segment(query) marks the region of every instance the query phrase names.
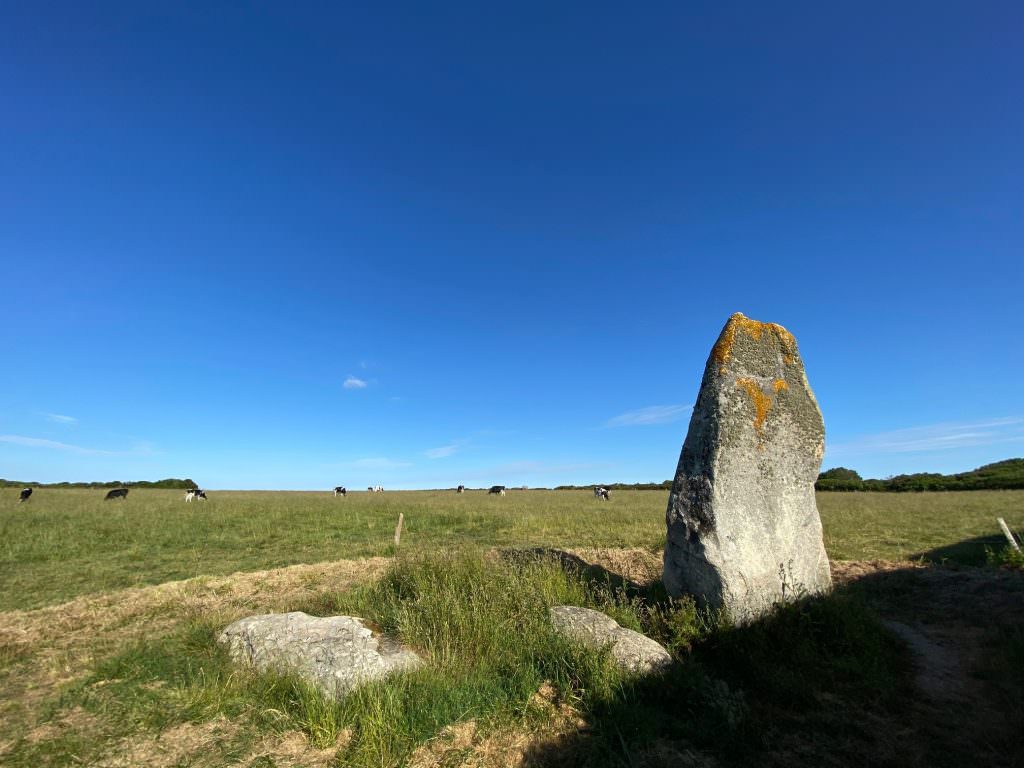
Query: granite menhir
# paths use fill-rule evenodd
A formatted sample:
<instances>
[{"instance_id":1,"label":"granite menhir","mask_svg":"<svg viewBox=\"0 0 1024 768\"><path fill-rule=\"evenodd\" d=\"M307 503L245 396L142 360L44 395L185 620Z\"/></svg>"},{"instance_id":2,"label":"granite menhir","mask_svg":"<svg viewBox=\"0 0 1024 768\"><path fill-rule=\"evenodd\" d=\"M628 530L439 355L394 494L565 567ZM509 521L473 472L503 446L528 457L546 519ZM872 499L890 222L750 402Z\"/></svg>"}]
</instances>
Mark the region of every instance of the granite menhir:
<instances>
[{"instance_id":1,"label":"granite menhir","mask_svg":"<svg viewBox=\"0 0 1024 768\"><path fill-rule=\"evenodd\" d=\"M737 313L728 320L709 356L669 498L663 580L670 595L690 594L709 607L725 609L735 622L744 623L766 613L777 602L829 590L831 581L814 490L824 451L824 425L819 407L810 388L794 337L783 326L755 321Z\"/></svg>"}]
</instances>

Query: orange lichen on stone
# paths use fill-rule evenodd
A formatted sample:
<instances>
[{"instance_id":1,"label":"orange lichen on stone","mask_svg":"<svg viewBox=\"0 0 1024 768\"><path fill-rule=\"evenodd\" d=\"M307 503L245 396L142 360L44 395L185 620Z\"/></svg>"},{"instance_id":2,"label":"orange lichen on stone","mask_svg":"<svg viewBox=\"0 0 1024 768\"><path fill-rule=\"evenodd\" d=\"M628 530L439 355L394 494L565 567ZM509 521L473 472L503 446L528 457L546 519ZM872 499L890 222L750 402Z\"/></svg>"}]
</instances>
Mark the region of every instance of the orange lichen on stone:
<instances>
[{"instance_id":1,"label":"orange lichen on stone","mask_svg":"<svg viewBox=\"0 0 1024 768\"><path fill-rule=\"evenodd\" d=\"M772 323L765 323L747 318L741 313L735 313L730 318L712 350L711 356L717 363L720 374L724 372L724 367L731 358L736 338L737 330L741 330L754 340L759 341L765 332L771 333L778 339L783 351L783 359L786 365L791 365L795 361L796 343L794 337L783 326Z\"/></svg>"},{"instance_id":2,"label":"orange lichen on stone","mask_svg":"<svg viewBox=\"0 0 1024 768\"><path fill-rule=\"evenodd\" d=\"M773 383L773 388L776 394L780 392L788 389L788 383L783 379L776 379Z\"/></svg>"},{"instance_id":3,"label":"orange lichen on stone","mask_svg":"<svg viewBox=\"0 0 1024 768\"><path fill-rule=\"evenodd\" d=\"M764 435L764 427L768 413L772 404L772 399L763 390L759 382L753 379L745 378L738 378L736 382L737 386L745 389L753 404L755 409L754 427L759 437L763 439Z\"/></svg>"}]
</instances>

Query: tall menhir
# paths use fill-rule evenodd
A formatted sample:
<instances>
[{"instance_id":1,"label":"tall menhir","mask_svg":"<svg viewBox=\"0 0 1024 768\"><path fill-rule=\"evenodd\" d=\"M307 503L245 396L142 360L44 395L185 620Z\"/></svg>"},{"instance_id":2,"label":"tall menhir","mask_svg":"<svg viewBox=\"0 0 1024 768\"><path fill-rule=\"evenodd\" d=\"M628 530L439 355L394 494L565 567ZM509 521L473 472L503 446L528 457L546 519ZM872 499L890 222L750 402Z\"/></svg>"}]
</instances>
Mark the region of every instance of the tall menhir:
<instances>
[{"instance_id":1,"label":"tall menhir","mask_svg":"<svg viewBox=\"0 0 1024 768\"><path fill-rule=\"evenodd\" d=\"M766 613L776 602L828 590L832 583L813 489L824 453L824 426L821 412L810 388L794 337L780 325L758 322L736 313L728 320L710 354L679 461L668 506L663 580L670 595L691 594L710 607L724 608L735 621L743 623Z\"/></svg>"}]
</instances>

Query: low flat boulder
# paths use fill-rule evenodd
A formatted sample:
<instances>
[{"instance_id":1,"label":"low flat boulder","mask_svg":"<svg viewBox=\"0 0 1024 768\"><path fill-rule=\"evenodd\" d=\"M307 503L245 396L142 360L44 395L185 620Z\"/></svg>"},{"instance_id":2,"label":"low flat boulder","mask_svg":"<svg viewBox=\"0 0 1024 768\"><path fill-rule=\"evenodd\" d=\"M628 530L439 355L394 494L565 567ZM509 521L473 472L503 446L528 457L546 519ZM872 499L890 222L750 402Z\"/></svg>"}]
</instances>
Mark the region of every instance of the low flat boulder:
<instances>
[{"instance_id":1,"label":"low flat boulder","mask_svg":"<svg viewBox=\"0 0 1024 768\"><path fill-rule=\"evenodd\" d=\"M291 673L310 683L327 697L339 699L361 683L381 679L396 672L415 668L423 662L418 656L398 643L374 632L360 618L346 616L314 617L302 612L250 616L230 624L218 638L235 661L247 664L262 672Z\"/></svg>"},{"instance_id":2,"label":"low flat boulder","mask_svg":"<svg viewBox=\"0 0 1024 768\"><path fill-rule=\"evenodd\" d=\"M672 659L667 650L655 641L640 633L621 626L615 620L596 610L574 606L555 606L550 609L551 620L557 634L596 650L610 645L613 660L621 669L634 673L643 674L661 672L671 665Z\"/></svg>"}]
</instances>

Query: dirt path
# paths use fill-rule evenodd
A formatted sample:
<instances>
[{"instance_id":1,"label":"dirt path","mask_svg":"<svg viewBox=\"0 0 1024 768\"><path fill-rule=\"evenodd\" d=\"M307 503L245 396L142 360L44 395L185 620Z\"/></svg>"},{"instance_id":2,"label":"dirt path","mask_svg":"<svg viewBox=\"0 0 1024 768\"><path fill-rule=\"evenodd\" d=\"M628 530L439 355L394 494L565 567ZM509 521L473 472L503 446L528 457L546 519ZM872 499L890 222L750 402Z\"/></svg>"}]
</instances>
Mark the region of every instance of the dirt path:
<instances>
[{"instance_id":1,"label":"dirt path","mask_svg":"<svg viewBox=\"0 0 1024 768\"><path fill-rule=\"evenodd\" d=\"M861 591L882 617L884 625L905 642L914 654L920 698L916 700L906 726L914 738L908 746L908 765L959 765L1024 766L1024 749L1020 734L1020 695L1010 677L1014 670L1007 668L1007 648L1024 625L1024 573L977 568L926 567L917 563L865 562L837 562L832 565L836 584Z\"/></svg>"}]
</instances>

